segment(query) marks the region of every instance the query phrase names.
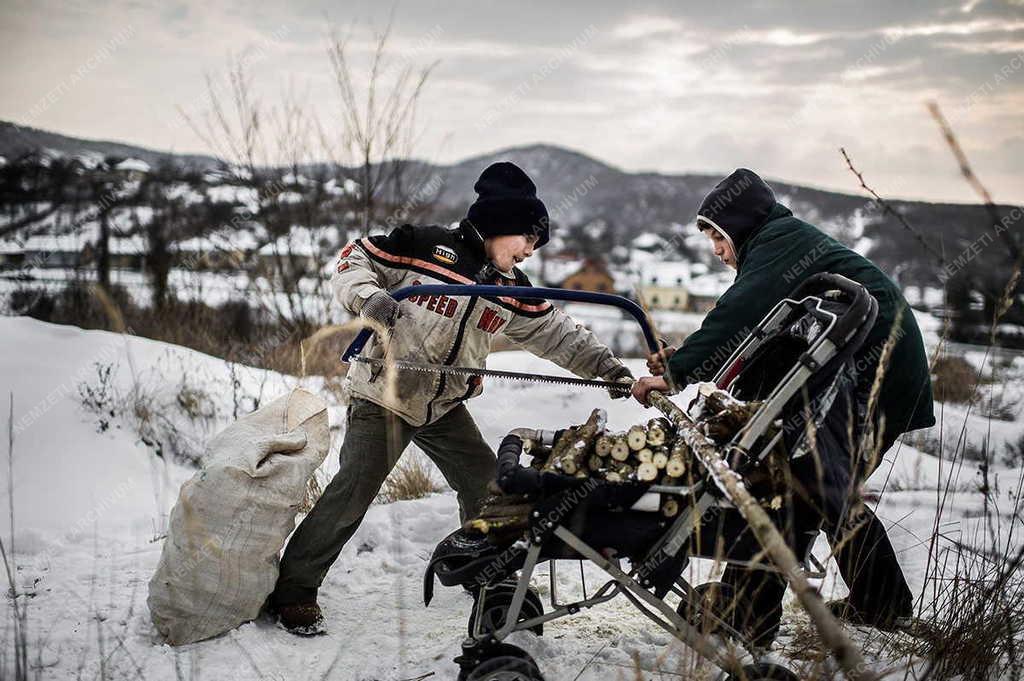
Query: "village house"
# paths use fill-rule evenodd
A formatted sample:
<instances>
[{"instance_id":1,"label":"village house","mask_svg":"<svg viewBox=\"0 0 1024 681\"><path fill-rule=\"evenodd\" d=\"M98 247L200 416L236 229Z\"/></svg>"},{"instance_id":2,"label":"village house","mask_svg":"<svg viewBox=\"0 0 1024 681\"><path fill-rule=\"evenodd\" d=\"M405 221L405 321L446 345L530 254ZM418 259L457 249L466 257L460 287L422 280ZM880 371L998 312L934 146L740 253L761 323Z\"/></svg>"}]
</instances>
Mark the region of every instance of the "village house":
<instances>
[{"instance_id":1,"label":"village house","mask_svg":"<svg viewBox=\"0 0 1024 681\"><path fill-rule=\"evenodd\" d=\"M608 293L613 293L615 289L615 281L603 259L586 258L579 269L564 279L561 284L561 288L575 290Z\"/></svg>"},{"instance_id":2,"label":"village house","mask_svg":"<svg viewBox=\"0 0 1024 681\"><path fill-rule=\"evenodd\" d=\"M689 263L674 261L652 261L636 267L636 275L639 280L638 292L647 308L657 310L673 310L684 311L689 309L690 301L688 286L690 279Z\"/></svg>"}]
</instances>

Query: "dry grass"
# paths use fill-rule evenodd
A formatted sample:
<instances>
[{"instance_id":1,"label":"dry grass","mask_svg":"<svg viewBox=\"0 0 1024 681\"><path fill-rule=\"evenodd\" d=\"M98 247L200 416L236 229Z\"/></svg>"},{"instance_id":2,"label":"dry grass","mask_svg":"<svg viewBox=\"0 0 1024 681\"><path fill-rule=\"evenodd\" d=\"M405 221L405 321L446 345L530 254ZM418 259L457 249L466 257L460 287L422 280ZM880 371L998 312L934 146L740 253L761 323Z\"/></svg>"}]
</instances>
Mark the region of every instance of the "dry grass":
<instances>
[{"instance_id":1,"label":"dry grass","mask_svg":"<svg viewBox=\"0 0 1024 681\"><path fill-rule=\"evenodd\" d=\"M441 486L434 480L432 465L423 456L406 456L391 472L378 494L377 499L378 503L391 503L396 501L417 499L425 497L439 490Z\"/></svg>"},{"instance_id":2,"label":"dry grass","mask_svg":"<svg viewBox=\"0 0 1024 681\"><path fill-rule=\"evenodd\" d=\"M357 329L343 329L336 333L326 334L315 344L308 345L308 339L320 331L319 326L287 325L264 318L245 302L231 302L215 307L198 302L170 301L160 312L136 306L125 291L114 285L104 296L97 295L98 289L86 283L73 283L57 294L35 292L31 306L19 312L45 321L73 325L88 329L101 329L128 333L185 347L229 361L290 375L317 375L332 379L343 378L346 368L339 360L341 353L355 335Z\"/></svg>"},{"instance_id":3,"label":"dry grass","mask_svg":"<svg viewBox=\"0 0 1024 681\"><path fill-rule=\"evenodd\" d=\"M943 562L929 576L931 610L916 627L914 636L897 634L884 637L881 653L903 658L909 657L927 661L922 671L911 676L915 679L986 681L1007 678L1017 680L1023 676L1021 648L1024 644L1024 575L1021 571L1021 553L1011 556L954 543L943 551Z\"/></svg>"},{"instance_id":4,"label":"dry grass","mask_svg":"<svg viewBox=\"0 0 1024 681\"><path fill-rule=\"evenodd\" d=\"M314 471L307 481L305 496L298 509L299 513L308 514L319 500L325 488L325 484L321 480L321 474L319 469Z\"/></svg>"},{"instance_id":5,"label":"dry grass","mask_svg":"<svg viewBox=\"0 0 1024 681\"><path fill-rule=\"evenodd\" d=\"M14 395L10 392L7 429L8 451L8 475L6 491L8 495L10 519L10 537L7 545L0 536L0 557L8 583L7 595L10 600L10 606L12 648L7 647L8 630L3 631L4 645L0 652L0 678L11 678L15 681L28 681L29 677L28 652L27 613L28 600L18 589L15 575L18 569L15 564L14 545L13 465L14 435L13 421L14 405Z\"/></svg>"}]
</instances>

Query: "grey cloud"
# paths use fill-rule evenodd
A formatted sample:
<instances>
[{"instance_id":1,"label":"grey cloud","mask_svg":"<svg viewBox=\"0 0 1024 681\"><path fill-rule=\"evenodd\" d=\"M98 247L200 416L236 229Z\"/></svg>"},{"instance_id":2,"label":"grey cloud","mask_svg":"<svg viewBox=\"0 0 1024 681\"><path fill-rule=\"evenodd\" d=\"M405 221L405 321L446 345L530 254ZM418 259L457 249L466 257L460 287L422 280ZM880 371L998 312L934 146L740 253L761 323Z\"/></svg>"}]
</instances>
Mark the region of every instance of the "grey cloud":
<instances>
[{"instance_id":1,"label":"grey cloud","mask_svg":"<svg viewBox=\"0 0 1024 681\"><path fill-rule=\"evenodd\" d=\"M720 1L699 6L667 0L620 2L458 2L426 0L399 4L394 11L393 43L398 57L418 64L441 59L424 98L424 155L441 154L447 160L508 145L545 141L571 146L626 169L726 171L737 165L755 165L774 177L851 188L834 149L841 144L855 146L884 182L909 195L941 195L956 183L955 167L931 184L926 174L949 159L921 102L936 96L964 132L967 150L998 187L1021 170L1019 130L1024 129L1024 68L997 77L1024 44L1023 5L991 0L934 0L802 3ZM311 106L326 116L334 102L324 50L325 16L350 33L355 54L363 58L372 44L372 26L382 27L392 8L375 0L350 0L342 7L328 0L307 0L280 6L255 6L243 1L182 0L158 7L119 1L81 10L44 0L0 5L0 35L18 67L0 74L0 117L16 120L119 23L132 21L140 37L34 123L67 132L198 151L200 142L178 126L171 135L163 116L202 97L202 72L223 69L225 54L263 45L267 54L256 74L261 92L269 100L289 78L311 88ZM595 30L583 47L547 66L590 26Z\"/></svg>"}]
</instances>

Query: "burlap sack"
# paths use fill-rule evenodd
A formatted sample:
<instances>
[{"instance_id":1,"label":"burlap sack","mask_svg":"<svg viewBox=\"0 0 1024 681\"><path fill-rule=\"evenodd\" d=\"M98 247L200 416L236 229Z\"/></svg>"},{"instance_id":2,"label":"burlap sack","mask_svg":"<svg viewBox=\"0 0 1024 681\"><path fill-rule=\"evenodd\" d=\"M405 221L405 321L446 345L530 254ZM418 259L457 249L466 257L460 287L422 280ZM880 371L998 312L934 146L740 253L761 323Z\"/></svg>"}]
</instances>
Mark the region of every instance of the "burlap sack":
<instances>
[{"instance_id":1,"label":"burlap sack","mask_svg":"<svg viewBox=\"0 0 1024 681\"><path fill-rule=\"evenodd\" d=\"M148 606L155 626L171 645L180 645L216 636L256 617L278 576L278 555L294 525L296 514L305 494L307 481L328 453L330 435L326 403L316 395L297 389L235 422L210 441L201 470L182 486L177 503L170 514L169 529L157 569L149 584Z\"/></svg>"}]
</instances>

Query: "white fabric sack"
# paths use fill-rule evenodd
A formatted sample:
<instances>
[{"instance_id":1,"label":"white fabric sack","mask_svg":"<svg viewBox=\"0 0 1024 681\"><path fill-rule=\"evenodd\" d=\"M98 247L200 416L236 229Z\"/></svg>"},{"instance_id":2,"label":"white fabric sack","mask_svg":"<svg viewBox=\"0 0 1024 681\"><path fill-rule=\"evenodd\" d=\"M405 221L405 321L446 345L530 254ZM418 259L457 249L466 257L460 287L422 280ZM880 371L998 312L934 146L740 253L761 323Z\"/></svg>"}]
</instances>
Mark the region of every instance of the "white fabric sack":
<instances>
[{"instance_id":1,"label":"white fabric sack","mask_svg":"<svg viewBox=\"0 0 1024 681\"><path fill-rule=\"evenodd\" d=\"M327 455L330 438L327 407L322 399L299 388L235 422L210 441L201 470L183 485L169 520L169 529L157 569L149 584L148 606L155 626L173 646L213 637L257 617L266 597L272 592L278 575L278 555L295 524L296 513L305 496L307 481Z\"/></svg>"}]
</instances>

